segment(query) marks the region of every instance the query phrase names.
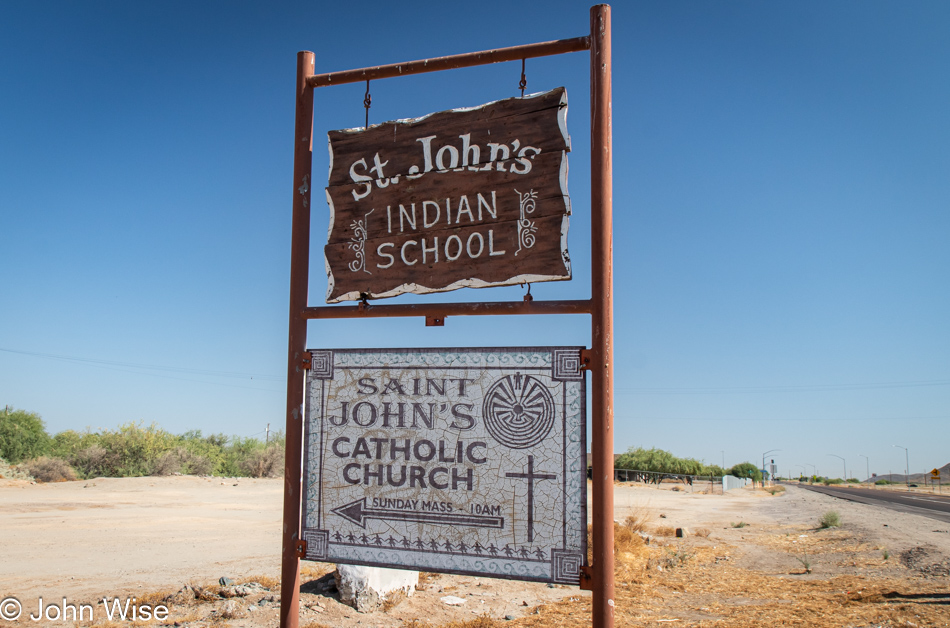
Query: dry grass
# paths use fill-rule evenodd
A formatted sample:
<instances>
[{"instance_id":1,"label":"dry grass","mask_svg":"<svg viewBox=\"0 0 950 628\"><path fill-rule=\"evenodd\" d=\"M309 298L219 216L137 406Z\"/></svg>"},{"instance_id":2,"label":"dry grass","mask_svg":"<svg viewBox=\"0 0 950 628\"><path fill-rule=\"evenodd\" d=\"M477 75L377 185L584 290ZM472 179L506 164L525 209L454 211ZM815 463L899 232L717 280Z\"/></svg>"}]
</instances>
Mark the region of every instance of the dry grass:
<instances>
[{"instance_id":1,"label":"dry grass","mask_svg":"<svg viewBox=\"0 0 950 628\"><path fill-rule=\"evenodd\" d=\"M950 599L945 580L908 580L873 572L874 566L887 567L880 554L882 548L865 545L848 532L838 529L806 534L802 530L769 532L751 542L804 558L799 576L773 575L735 566L729 546L692 545L687 541L658 541L635 552L622 545L628 539L615 531L618 537L615 586L615 625L629 627L659 627L671 624L703 628L758 628L762 626L805 626L816 628L846 628L857 626L921 627L950 625L945 612ZM539 607L528 616L501 624L508 628L582 628L590 625L591 597L579 595L573 599ZM862 568L860 575L838 575L817 579L810 572L817 557L822 567L856 565Z\"/></svg>"},{"instance_id":2,"label":"dry grass","mask_svg":"<svg viewBox=\"0 0 950 628\"><path fill-rule=\"evenodd\" d=\"M873 565L890 568L881 558L881 547L864 544L847 530L835 529L817 533L801 528L766 529L757 525L753 542L789 562L789 555L805 556L810 563L816 561L818 574L801 573L811 567L797 570L800 575L764 573L736 566L730 546L682 539L657 539L646 545L636 520L615 524L615 625L633 628L661 627L669 624L699 628L757 628L761 626L807 626L811 628L846 628L854 626L879 626L898 627L947 626L946 608L950 599L945 580L909 580L873 574ZM529 614L509 622L483 616L446 623L431 623L421 619L405 621L402 628L582 628L591 625L591 595L580 592L566 600L525 610ZM861 575L819 576L829 564L847 564L849 556L860 555ZM193 603L174 610L171 619L182 624L200 620L195 611L209 605ZM424 586L444 577L439 574L421 573L420 584ZM312 564L312 573L327 573L332 565ZM325 623L303 623L304 628L331 628ZM251 579L269 586L277 581L260 576ZM703 536L698 528L694 535Z\"/></svg>"},{"instance_id":3,"label":"dry grass","mask_svg":"<svg viewBox=\"0 0 950 628\"><path fill-rule=\"evenodd\" d=\"M385 598L381 606L381 610L387 613L396 607L406 599L407 599L407 595L405 591L401 589L386 594Z\"/></svg>"},{"instance_id":4,"label":"dry grass","mask_svg":"<svg viewBox=\"0 0 950 628\"><path fill-rule=\"evenodd\" d=\"M675 537L676 533L675 530L677 529L673 526L657 526L651 531L655 536L668 537Z\"/></svg>"},{"instance_id":5,"label":"dry grass","mask_svg":"<svg viewBox=\"0 0 950 628\"><path fill-rule=\"evenodd\" d=\"M438 624L438 626L419 620L408 620L403 624L403 628L499 628L503 624L487 616L480 616L474 619L462 621L453 621L448 623ZM510 626L511 622L504 622L505 626Z\"/></svg>"},{"instance_id":6,"label":"dry grass","mask_svg":"<svg viewBox=\"0 0 950 628\"><path fill-rule=\"evenodd\" d=\"M649 524L656 516L655 510L646 504L639 504L633 507L631 514L630 513L622 523L623 526L635 532L644 532Z\"/></svg>"},{"instance_id":7,"label":"dry grass","mask_svg":"<svg viewBox=\"0 0 950 628\"><path fill-rule=\"evenodd\" d=\"M697 528L693 531L693 535L703 538L708 538L712 532L707 528Z\"/></svg>"},{"instance_id":8,"label":"dry grass","mask_svg":"<svg viewBox=\"0 0 950 628\"><path fill-rule=\"evenodd\" d=\"M440 578L441 574L437 573L427 572L419 572L419 585L427 585L432 583Z\"/></svg>"},{"instance_id":9,"label":"dry grass","mask_svg":"<svg viewBox=\"0 0 950 628\"><path fill-rule=\"evenodd\" d=\"M280 580L277 578L265 575L258 575L244 579L240 584L246 585L255 582L272 591L279 591L280 587ZM302 566L301 571L301 580L313 578L313 574L307 570L306 572Z\"/></svg>"}]
</instances>

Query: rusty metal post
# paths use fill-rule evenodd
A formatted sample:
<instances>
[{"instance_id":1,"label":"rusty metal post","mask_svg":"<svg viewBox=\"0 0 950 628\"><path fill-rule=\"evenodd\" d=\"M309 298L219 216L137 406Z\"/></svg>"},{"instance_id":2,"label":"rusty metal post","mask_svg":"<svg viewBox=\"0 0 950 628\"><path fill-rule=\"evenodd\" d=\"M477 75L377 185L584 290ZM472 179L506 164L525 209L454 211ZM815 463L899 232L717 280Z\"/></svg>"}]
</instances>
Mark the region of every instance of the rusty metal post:
<instances>
[{"instance_id":1,"label":"rusty metal post","mask_svg":"<svg viewBox=\"0 0 950 628\"><path fill-rule=\"evenodd\" d=\"M299 52L297 57L293 197L290 287L285 456L282 548L280 621L281 628L297 628L299 619L299 558L297 552L300 527L303 424L304 374L302 359L306 346L307 321L302 314L307 307L310 235L310 198L312 159L313 90L306 81L314 72L314 52Z\"/></svg>"},{"instance_id":2,"label":"rusty metal post","mask_svg":"<svg viewBox=\"0 0 950 628\"><path fill-rule=\"evenodd\" d=\"M592 268L592 435L593 499L593 628L610 628L614 627L614 573L613 482L614 472L613 449L613 341L612 210L611 41L610 6L597 4L590 11L591 67L591 230Z\"/></svg>"}]
</instances>

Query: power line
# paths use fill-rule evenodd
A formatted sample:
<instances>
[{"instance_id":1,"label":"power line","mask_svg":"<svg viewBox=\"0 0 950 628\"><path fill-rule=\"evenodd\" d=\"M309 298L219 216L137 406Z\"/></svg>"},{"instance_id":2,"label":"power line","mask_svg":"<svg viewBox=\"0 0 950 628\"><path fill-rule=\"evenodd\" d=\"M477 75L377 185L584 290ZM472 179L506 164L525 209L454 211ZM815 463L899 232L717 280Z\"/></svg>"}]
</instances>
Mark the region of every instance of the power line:
<instances>
[{"instance_id":1,"label":"power line","mask_svg":"<svg viewBox=\"0 0 950 628\"><path fill-rule=\"evenodd\" d=\"M751 387L687 387L619 388L615 390L616 394L655 395L683 395L783 393L838 391L885 389L950 385L950 380L925 380L923 381L864 383L850 384L777 385L773 386Z\"/></svg>"},{"instance_id":2,"label":"power line","mask_svg":"<svg viewBox=\"0 0 950 628\"><path fill-rule=\"evenodd\" d=\"M266 381L285 381L285 379L273 376L224 371L140 364L106 360L23 351L0 348L0 352L24 355L81 364L89 367L173 380L217 386L263 391L274 393L279 391L268 388L177 376L152 371L162 371L184 375L193 374L208 377L222 377L252 380L256 379Z\"/></svg>"},{"instance_id":3,"label":"power line","mask_svg":"<svg viewBox=\"0 0 950 628\"><path fill-rule=\"evenodd\" d=\"M899 417L847 417L825 418L775 418L771 417L767 419L769 423L780 422L826 422L875 421L916 421L945 420L950 419L950 415L935 415L933 416ZM661 423L666 421L733 422L737 421L744 422L760 422L765 419L758 417L751 418L711 417L617 417L617 420Z\"/></svg>"},{"instance_id":4,"label":"power line","mask_svg":"<svg viewBox=\"0 0 950 628\"><path fill-rule=\"evenodd\" d=\"M257 379L271 381L284 381L285 377L227 371L221 371L157 365L153 365L116 361L33 352L0 348L0 351L9 353L95 365L103 365L180 373L187 373L211 376L247 379Z\"/></svg>"}]
</instances>

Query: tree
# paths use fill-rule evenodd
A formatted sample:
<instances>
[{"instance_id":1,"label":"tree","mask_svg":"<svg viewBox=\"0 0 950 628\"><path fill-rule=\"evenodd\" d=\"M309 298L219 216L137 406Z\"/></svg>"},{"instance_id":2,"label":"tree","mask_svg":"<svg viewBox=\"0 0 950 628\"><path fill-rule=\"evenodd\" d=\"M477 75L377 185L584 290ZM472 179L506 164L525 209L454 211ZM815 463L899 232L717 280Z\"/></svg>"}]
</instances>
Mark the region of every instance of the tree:
<instances>
[{"instance_id":1,"label":"tree","mask_svg":"<svg viewBox=\"0 0 950 628\"><path fill-rule=\"evenodd\" d=\"M745 462L733 466L729 471L729 474L741 478L748 478L753 480L753 482L762 482L762 473L753 463Z\"/></svg>"},{"instance_id":2,"label":"tree","mask_svg":"<svg viewBox=\"0 0 950 628\"><path fill-rule=\"evenodd\" d=\"M15 464L41 456L48 452L51 439L45 429L45 424L38 414L21 410L16 410L7 405L0 413L0 457L10 463Z\"/></svg>"},{"instance_id":3,"label":"tree","mask_svg":"<svg viewBox=\"0 0 950 628\"><path fill-rule=\"evenodd\" d=\"M694 459L686 458L679 458L667 451L654 448L649 449L631 448L626 453L619 456L615 461L615 468L664 473L690 475L698 475L705 474L703 463Z\"/></svg>"}]
</instances>

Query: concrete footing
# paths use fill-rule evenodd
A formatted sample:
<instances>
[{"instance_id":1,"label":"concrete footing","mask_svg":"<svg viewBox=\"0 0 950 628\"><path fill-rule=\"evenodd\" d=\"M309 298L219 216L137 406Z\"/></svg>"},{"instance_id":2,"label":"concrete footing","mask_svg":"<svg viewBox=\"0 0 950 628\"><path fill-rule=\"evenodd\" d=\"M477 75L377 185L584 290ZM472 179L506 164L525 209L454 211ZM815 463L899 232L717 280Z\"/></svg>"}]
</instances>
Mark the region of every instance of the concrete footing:
<instances>
[{"instance_id":1,"label":"concrete footing","mask_svg":"<svg viewBox=\"0 0 950 628\"><path fill-rule=\"evenodd\" d=\"M335 576L341 602L351 606L360 612L371 612L378 609L388 596L400 591L411 596L419 580L419 572L395 569L338 564Z\"/></svg>"}]
</instances>

